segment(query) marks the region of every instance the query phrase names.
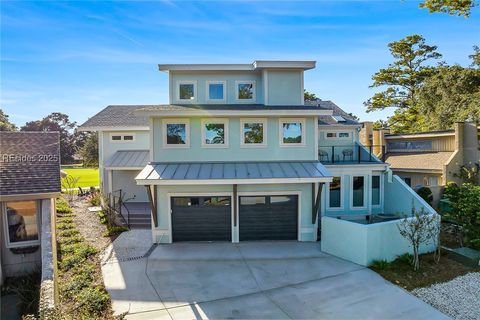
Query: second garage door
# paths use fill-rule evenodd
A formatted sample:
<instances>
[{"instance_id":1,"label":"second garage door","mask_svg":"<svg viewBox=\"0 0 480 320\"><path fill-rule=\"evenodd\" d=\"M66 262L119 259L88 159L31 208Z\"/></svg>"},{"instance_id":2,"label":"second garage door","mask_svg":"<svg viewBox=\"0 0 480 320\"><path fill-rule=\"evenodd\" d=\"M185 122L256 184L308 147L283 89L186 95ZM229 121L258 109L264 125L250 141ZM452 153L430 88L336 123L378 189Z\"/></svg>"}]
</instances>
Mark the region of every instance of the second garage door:
<instances>
[{"instance_id":1,"label":"second garage door","mask_svg":"<svg viewBox=\"0 0 480 320\"><path fill-rule=\"evenodd\" d=\"M240 241L251 240L297 240L298 218L298 195L281 195L275 196L241 196L239 203L239 237Z\"/></svg>"}]
</instances>

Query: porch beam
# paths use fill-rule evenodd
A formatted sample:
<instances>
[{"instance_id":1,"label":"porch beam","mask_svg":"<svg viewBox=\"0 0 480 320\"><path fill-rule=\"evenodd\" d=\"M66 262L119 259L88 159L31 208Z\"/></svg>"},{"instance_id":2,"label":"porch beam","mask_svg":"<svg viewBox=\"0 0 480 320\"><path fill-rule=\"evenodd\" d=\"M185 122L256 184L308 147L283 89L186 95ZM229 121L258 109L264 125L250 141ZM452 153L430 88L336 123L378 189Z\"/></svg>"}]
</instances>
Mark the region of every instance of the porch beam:
<instances>
[{"instance_id":1,"label":"porch beam","mask_svg":"<svg viewBox=\"0 0 480 320\"><path fill-rule=\"evenodd\" d=\"M312 224L316 224L315 223L317 219L318 213L320 206L321 194L323 187L323 183L319 183L318 188L318 190L315 198L315 183L312 183ZM315 201L313 200L314 198L315 200Z\"/></svg>"}]
</instances>

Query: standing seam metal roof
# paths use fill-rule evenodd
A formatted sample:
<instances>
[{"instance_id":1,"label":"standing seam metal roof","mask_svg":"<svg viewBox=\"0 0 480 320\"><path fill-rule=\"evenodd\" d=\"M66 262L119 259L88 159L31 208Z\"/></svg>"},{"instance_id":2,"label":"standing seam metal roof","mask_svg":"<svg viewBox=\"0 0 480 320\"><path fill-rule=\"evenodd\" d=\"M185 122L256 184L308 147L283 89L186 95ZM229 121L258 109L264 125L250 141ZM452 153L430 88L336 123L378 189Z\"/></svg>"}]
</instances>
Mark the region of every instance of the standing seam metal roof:
<instances>
[{"instance_id":1,"label":"standing seam metal roof","mask_svg":"<svg viewBox=\"0 0 480 320\"><path fill-rule=\"evenodd\" d=\"M133 168L142 168L148 163L149 157L149 150L122 150L114 153L105 163L105 168L126 168L124 169Z\"/></svg>"}]
</instances>

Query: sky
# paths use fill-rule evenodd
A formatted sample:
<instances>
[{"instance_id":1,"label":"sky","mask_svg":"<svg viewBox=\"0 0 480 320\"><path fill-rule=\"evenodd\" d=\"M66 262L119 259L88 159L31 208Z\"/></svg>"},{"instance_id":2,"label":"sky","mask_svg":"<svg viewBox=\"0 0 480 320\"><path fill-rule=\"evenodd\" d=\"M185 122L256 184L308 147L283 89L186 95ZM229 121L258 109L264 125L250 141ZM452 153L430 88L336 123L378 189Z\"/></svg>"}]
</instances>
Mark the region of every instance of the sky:
<instances>
[{"instance_id":1,"label":"sky","mask_svg":"<svg viewBox=\"0 0 480 320\"><path fill-rule=\"evenodd\" d=\"M417 1L401 0L384 1L350 1L282 2L232 1L214 2L158 1L150 2L134 1L102 2L80 1L37 2L15 1L0 1L1 37L0 75L1 79L0 106L18 127L29 121L40 119L53 112L64 112L80 124L110 104L155 104L168 103L168 76L158 70L158 63L249 63L255 60L317 60L317 67L305 73L305 88L323 100L332 100L346 111L356 114L362 121L384 119L394 110L366 113L363 103L376 92L369 87L372 75L393 61L386 44L415 33L423 35L428 44L436 45L447 63L468 66L473 44L480 45L480 8L474 8L469 19L441 14L429 14L427 10L419 9Z\"/></svg>"}]
</instances>

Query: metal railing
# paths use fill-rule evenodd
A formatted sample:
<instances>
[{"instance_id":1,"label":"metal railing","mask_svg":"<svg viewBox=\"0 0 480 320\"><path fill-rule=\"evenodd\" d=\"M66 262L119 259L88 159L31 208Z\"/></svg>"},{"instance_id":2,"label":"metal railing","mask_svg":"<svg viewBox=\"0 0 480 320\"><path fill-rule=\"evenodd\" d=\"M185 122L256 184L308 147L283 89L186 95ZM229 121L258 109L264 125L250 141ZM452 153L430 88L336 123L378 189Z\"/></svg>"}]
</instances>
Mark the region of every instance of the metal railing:
<instances>
[{"instance_id":1,"label":"metal railing","mask_svg":"<svg viewBox=\"0 0 480 320\"><path fill-rule=\"evenodd\" d=\"M319 161L328 164L341 164L364 163L380 163L384 161L385 150L384 146L373 146L366 147L360 144L356 143L354 144L350 144L330 146L319 146Z\"/></svg>"},{"instance_id":2,"label":"metal railing","mask_svg":"<svg viewBox=\"0 0 480 320\"><path fill-rule=\"evenodd\" d=\"M122 189L118 189L120 190L111 191L113 192L108 194L108 202L109 209L113 210L123 221L128 228L130 228L130 214L128 209L124 204ZM122 208L126 209L126 217L124 216Z\"/></svg>"}]
</instances>

